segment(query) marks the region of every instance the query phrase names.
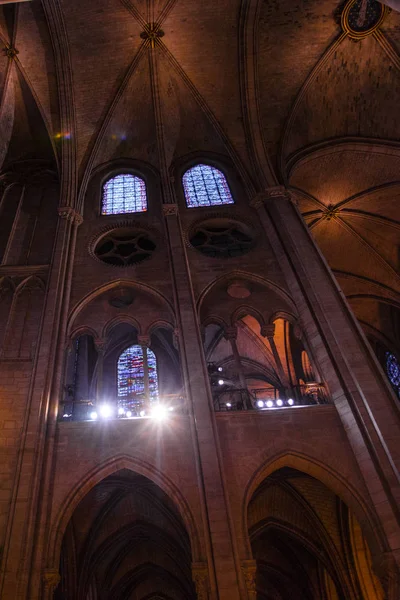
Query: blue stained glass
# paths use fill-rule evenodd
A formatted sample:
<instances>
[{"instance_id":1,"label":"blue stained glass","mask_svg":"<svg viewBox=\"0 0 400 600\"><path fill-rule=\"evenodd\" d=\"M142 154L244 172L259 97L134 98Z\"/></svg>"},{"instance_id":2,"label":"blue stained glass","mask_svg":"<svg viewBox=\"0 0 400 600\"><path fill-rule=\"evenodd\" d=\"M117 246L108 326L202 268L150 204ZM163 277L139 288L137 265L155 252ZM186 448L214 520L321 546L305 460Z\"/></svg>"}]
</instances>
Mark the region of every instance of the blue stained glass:
<instances>
[{"instance_id":1,"label":"blue stained glass","mask_svg":"<svg viewBox=\"0 0 400 600\"><path fill-rule=\"evenodd\" d=\"M140 345L135 345L128 348L120 355L117 366L118 406L128 410L134 410L146 400L145 393L145 372L146 366L144 362L143 349ZM150 401L158 399L158 385L157 362L153 350L147 349L147 368L149 384L149 397Z\"/></svg>"},{"instance_id":2,"label":"blue stained glass","mask_svg":"<svg viewBox=\"0 0 400 600\"><path fill-rule=\"evenodd\" d=\"M197 207L210 206L228 204L233 204L234 201L224 174L217 169L208 165L199 164L185 172L182 178L186 201L188 208Z\"/></svg>"},{"instance_id":3,"label":"blue stained glass","mask_svg":"<svg viewBox=\"0 0 400 600\"><path fill-rule=\"evenodd\" d=\"M102 214L105 215L143 212L147 211L147 207L146 186L144 180L131 174L120 174L110 179L103 185L102 204Z\"/></svg>"},{"instance_id":4,"label":"blue stained glass","mask_svg":"<svg viewBox=\"0 0 400 600\"><path fill-rule=\"evenodd\" d=\"M395 355L387 351L386 356L386 372L390 382L396 390L398 395L400 395L400 365Z\"/></svg>"}]
</instances>

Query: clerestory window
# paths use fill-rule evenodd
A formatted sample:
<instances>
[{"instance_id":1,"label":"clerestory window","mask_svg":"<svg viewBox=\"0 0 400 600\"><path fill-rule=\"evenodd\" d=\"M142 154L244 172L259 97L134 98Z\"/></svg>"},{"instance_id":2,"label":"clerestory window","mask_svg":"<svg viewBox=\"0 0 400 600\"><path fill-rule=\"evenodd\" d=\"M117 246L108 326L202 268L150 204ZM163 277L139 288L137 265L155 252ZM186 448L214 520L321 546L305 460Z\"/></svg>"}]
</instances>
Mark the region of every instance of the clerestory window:
<instances>
[{"instance_id":1,"label":"clerestory window","mask_svg":"<svg viewBox=\"0 0 400 600\"><path fill-rule=\"evenodd\" d=\"M233 198L224 174L216 168L205 164L198 164L185 172L182 179L186 202L188 208L199 207L214 206L234 203Z\"/></svg>"},{"instance_id":2,"label":"clerestory window","mask_svg":"<svg viewBox=\"0 0 400 600\"><path fill-rule=\"evenodd\" d=\"M102 193L102 204L101 211L102 215L107 215L144 212L147 211L147 203L146 186L144 180L134 175L125 173L126 174L119 174L109 179L104 183Z\"/></svg>"},{"instance_id":3,"label":"clerestory window","mask_svg":"<svg viewBox=\"0 0 400 600\"><path fill-rule=\"evenodd\" d=\"M390 352L386 352L385 363L386 372L389 380L396 392L400 398L400 366L399 362L397 358L394 354Z\"/></svg>"},{"instance_id":4,"label":"clerestory window","mask_svg":"<svg viewBox=\"0 0 400 600\"><path fill-rule=\"evenodd\" d=\"M159 392L158 387L157 361L154 352L148 348L144 348L139 345L133 345L124 350L119 357L117 365L117 378L118 408L136 413L149 401L157 400Z\"/></svg>"}]
</instances>

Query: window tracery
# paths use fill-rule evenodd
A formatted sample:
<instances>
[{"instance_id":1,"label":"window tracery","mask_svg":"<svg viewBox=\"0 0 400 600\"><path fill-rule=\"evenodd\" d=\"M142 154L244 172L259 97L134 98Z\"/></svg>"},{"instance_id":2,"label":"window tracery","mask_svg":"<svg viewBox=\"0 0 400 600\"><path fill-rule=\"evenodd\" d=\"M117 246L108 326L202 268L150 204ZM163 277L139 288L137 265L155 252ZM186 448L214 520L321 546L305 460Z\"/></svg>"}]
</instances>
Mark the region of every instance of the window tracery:
<instances>
[{"instance_id":1,"label":"window tracery","mask_svg":"<svg viewBox=\"0 0 400 600\"><path fill-rule=\"evenodd\" d=\"M190 208L228 204L233 204L234 201L225 176L220 170L205 164L198 164L185 172L182 179L187 207Z\"/></svg>"},{"instance_id":2,"label":"window tracery","mask_svg":"<svg viewBox=\"0 0 400 600\"><path fill-rule=\"evenodd\" d=\"M102 193L102 206L101 211L102 215L121 214L143 212L147 211L147 203L146 186L144 180L138 177L128 173L119 174L109 179L104 183Z\"/></svg>"}]
</instances>

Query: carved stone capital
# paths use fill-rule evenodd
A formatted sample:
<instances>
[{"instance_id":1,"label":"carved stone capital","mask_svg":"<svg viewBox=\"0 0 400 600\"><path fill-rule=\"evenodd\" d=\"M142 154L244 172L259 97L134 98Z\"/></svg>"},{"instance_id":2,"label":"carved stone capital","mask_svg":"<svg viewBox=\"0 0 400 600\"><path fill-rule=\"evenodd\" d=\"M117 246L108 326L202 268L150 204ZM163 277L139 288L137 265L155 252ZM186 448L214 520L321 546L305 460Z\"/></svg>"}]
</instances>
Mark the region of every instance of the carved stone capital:
<instances>
[{"instance_id":1,"label":"carved stone capital","mask_svg":"<svg viewBox=\"0 0 400 600\"><path fill-rule=\"evenodd\" d=\"M387 594L387 598L391 600L399 597L400 589L400 571L399 566L394 556L391 552L386 552L379 556L375 556L373 560L373 569L375 573L380 580Z\"/></svg>"},{"instance_id":2,"label":"carved stone capital","mask_svg":"<svg viewBox=\"0 0 400 600\"><path fill-rule=\"evenodd\" d=\"M237 328L234 324L233 326L227 327L225 328L224 333L224 337L228 340L236 340L237 338Z\"/></svg>"},{"instance_id":3,"label":"carved stone capital","mask_svg":"<svg viewBox=\"0 0 400 600\"><path fill-rule=\"evenodd\" d=\"M82 224L83 220L83 218L81 214L71 207L68 206L58 207L58 213L60 217L60 218L65 219L71 223L74 224L78 225L78 226Z\"/></svg>"},{"instance_id":4,"label":"carved stone capital","mask_svg":"<svg viewBox=\"0 0 400 600\"><path fill-rule=\"evenodd\" d=\"M262 337L265 337L269 339L273 339L274 338L275 330L275 324L271 324L267 325L262 325L260 331Z\"/></svg>"},{"instance_id":5,"label":"carved stone capital","mask_svg":"<svg viewBox=\"0 0 400 600\"><path fill-rule=\"evenodd\" d=\"M106 349L106 339L102 338L96 338L95 340L94 338L94 343L96 350L98 353L99 354L104 354L104 353Z\"/></svg>"},{"instance_id":6,"label":"carved stone capital","mask_svg":"<svg viewBox=\"0 0 400 600\"><path fill-rule=\"evenodd\" d=\"M257 566L255 560L247 560L243 561L241 565L246 587L249 600L256 600L256 578Z\"/></svg>"},{"instance_id":7,"label":"carved stone capital","mask_svg":"<svg viewBox=\"0 0 400 600\"><path fill-rule=\"evenodd\" d=\"M52 592L55 590L59 583L61 578L57 568L49 568L44 570L43 575L43 581L45 589Z\"/></svg>"},{"instance_id":8,"label":"carved stone capital","mask_svg":"<svg viewBox=\"0 0 400 600\"><path fill-rule=\"evenodd\" d=\"M192 578L195 585L198 600L208 600L209 596L209 578L208 567L206 563L192 563Z\"/></svg>"},{"instance_id":9,"label":"carved stone capital","mask_svg":"<svg viewBox=\"0 0 400 600\"><path fill-rule=\"evenodd\" d=\"M138 344L143 347L149 348L151 342L150 337L149 335L138 335Z\"/></svg>"},{"instance_id":10,"label":"carved stone capital","mask_svg":"<svg viewBox=\"0 0 400 600\"><path fill-rule=\"evenodd\" d=\"M163 204L163 206L162 208L164 216L177 215L178 213L178 205L176 204Z\"/></svg>"},{"instance_id":11,"label":"carved stone capital","mask_svg":"<svg viewBox=\"0 0 400 600\"><path fill-rule=\"evenodd\" d=\"M283 186L275 186L266 189L265 191L259 193L251 200L250 205L256 209L258 209L265 204L272 200L281 199L292 200L290 192Z\"/></svg>"}]
</instances>

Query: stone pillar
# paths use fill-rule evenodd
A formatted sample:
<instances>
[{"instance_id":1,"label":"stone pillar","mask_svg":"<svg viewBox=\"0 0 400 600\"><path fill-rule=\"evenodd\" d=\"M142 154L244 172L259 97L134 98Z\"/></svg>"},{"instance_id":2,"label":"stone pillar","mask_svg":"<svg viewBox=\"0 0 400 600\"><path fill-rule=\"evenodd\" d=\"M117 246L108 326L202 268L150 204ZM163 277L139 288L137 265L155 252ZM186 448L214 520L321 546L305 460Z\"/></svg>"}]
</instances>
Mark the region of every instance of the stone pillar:
<instances>
[{"instance_id":1,"label":"stone pillar","mask_svg":"<svg viewBox=\"0 0 400 600\"><path fill-rule=\"evenodd\" d=\"M256 600L257 595L256 586L256 574L257 568L255 560L247 560L242 562L242 571L244 576L246 587L248 600Z\"/></svg>"},{"instance_id":2,"label":"stone pillar","mask_svg":"<svg viewBox=\"0 0 400 600\"><path fill-rule=\"evenodd\" d=\"M202 344L185 244L183 238L177 205L167 204L164 209L172 275L181 360L196 464L199 491L202 504L203 527L207 548L207 559L210 575L210 599L226 598L237 600L243 597L244 589L236 545L236 540L225 488L220 447L217 432L208 372Z\"/></svg>"},{"instance_id":3,"label":"stone pillar","mask_svg":"<svg viewBox=\"0 0 400 600\"><path fill-rule=\"evenodd\" d=\"M16 484L10 510L0 574L0 598L27 598L37 600L40 594L43 565L47 562L47 537L49 533L48 521L50 517L51 484L57 416L62 387L61 378L64 354L66 328L77 230L83 218L71 207L61 207L59 211L59 219L46 298L43 313L41 337L38 341L35 359L35 373L27 402L26 418L22 427L19 456L15 477Z\"/></svg>"},{"instance_id":4,"label":"stone pillar","mask_svg":"<svg viewBox=\"0 0 400 600\"><path fill-rule=\"evenodd\" d=\"M103 381L104 363L104 359L106 342L103 338L94 340L96 350L98 354L97 363L97 374L96 397L96 402L99 403L103 400Z\"/></svg>"},{"instance_id":5,"label":"stone pillar","mask_svg":"<svg viewBox=\"0 0 400 600\"><path fill-rule=\"evenodd\" d=\"M244 375L243 368L241 361L240 356L237 345L237 329L236 325L225 329L225 337L229 342L231 346L232 352L234 359L236 372L239 380L241 389L247 391L247 383ZM244 408L248 410L252 408L250 397L249 393L245 393L243 400L245 404Z\"/></svg>"},{"instance_id":6,"label":"stone pillar","mask_svg":"<svg viewBox=\"0 0 400 600\"><path fill-rule=\"evenodd\" d=\"M209 595L209 587L210 589L209 580L209 576L208 567L206 563L192 563L192 575L193 581L195 585L197 597L198 600L208 600L210 596Z\"/></svg>"},{"instance_id":7,"label":"stone pillar","mask_svg":"<svg viewBox=\"0 0 400 600\"><path fill-rule=\"evenodd\" d=\"M148 361L147 350L150 345L150 340L149 336L143 335L138 335L138 341L142 349L143 355L143 363L144 381L144 385L145 405L148 410L150 406L150 395L149 380Z\"/></svg>"},{"instance_id":8,"label":"stone pillar","mask_svg":"<svg viewBox=\"0 0 400 600\"><path fill-rule=\"evenodd\" d=\"M400 548L400 486L399 479L400 457L400 429L399 412L394 395L377 361L371 351L365 337L333 275L312 237L289 193L282 187L274 187L257 196L253 202L287 282L288 287L296 304L302 325L324 381L327 385L338 412L386 536L386 542L399 562L400 557L395 551Z\"/></svg>"}]
</instances>

